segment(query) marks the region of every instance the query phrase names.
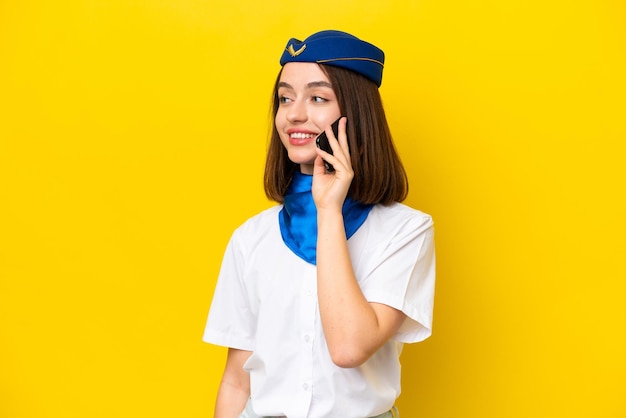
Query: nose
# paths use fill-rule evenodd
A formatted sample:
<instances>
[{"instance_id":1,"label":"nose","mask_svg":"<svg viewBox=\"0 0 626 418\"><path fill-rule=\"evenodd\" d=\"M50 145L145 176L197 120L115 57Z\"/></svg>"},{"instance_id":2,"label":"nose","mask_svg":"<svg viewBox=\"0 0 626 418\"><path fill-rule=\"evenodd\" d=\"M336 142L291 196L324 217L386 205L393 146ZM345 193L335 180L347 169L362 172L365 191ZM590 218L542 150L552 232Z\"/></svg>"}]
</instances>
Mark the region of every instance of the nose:
<instances>
[{"instance_id":1,"label":"nose","mask_svg":"<svg viewBox=\"0 0 626 418\"><path fill-rule=\"evenodd\" d=\"M286 116L288 121L292 123L302 123L306 121L308 117L307 113L306 104L303 100L295 100L289 108Z\"/></svg>"}]
</instances>

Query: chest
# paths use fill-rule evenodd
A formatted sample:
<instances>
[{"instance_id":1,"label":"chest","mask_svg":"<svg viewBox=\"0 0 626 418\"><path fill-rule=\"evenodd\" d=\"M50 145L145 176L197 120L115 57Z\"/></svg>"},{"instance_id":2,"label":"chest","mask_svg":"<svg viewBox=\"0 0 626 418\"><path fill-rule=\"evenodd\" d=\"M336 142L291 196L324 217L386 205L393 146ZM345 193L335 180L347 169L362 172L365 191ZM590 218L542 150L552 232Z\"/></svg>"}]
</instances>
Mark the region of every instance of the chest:
<instances>
[{"instance_id":1,"label":"chest","mask_svg":"<svg viewBox=\"0 0 626 418\"><path fill-rule=\"evenodd\" d=\"M305 261L293 253L282 241L279 228L274 228L269 231L248 250L244 267L243 276L251 306L258 310L261 304L272 311L295 312L306 307L309 311L316 306L317 292L317 279L316 266ZM376 239L376 235L365 223L348 241L348 246L353 267L358 281L363 280L376 265L376 253L380 252L381 241Z\"/></svg>"}]
</instances>

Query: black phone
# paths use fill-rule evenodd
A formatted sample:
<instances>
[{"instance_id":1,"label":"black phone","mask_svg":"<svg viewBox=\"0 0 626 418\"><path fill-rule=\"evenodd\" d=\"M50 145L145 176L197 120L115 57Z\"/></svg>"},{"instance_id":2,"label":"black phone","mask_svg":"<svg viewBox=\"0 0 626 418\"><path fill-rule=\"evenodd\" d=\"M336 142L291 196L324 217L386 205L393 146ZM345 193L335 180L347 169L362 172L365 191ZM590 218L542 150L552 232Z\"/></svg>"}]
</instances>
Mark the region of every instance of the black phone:
<instances>
[{"instance_id":1,"label":"black phone","mask_svg":"<svg viewBox=\"0 0 626 418\"><path fill-rule=\"evenodd\" d=\"M316 139L316 146L332 155L333 153L332 149L329 143L328 138L324 130ZM341 117L331 124L331 128L336 138L338 137L338 127ZM325 167L327 172L334 172L335 170L333 166L329 163L327 161L323 160Z\"/></svg>"}]
</instances>

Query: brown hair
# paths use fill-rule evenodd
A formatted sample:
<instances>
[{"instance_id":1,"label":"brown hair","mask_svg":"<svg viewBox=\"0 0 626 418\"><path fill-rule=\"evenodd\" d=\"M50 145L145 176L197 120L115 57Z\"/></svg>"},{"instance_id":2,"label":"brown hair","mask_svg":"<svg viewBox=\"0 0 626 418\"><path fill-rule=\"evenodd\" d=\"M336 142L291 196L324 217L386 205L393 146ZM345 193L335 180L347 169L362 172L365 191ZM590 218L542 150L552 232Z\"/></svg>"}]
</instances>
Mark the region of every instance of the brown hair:
<instances>
[{"instance_id":1,"label":"brown hair","mask_svg":"<svg viewBox=\"0 0 626 418\"><path fill-rule=\"evenodd\" d=\"M347 134L354 175L348 194L350 198L366 204L389 204L404 200L408 192L408 182L405 170L396 151L388 125L379 91L376 84L359 74L346 69L321 64L320 67L328 77L337 98L341 114L347 117ZM279 104L277 92L281 73L279 73L273 90L271 134L265 168L264 180L265 192L268 198L278 202L282 202L294 172L299 166L289 160L287 152L280 139L273 120L277 112Z\"/></svg>"}]
</instances>

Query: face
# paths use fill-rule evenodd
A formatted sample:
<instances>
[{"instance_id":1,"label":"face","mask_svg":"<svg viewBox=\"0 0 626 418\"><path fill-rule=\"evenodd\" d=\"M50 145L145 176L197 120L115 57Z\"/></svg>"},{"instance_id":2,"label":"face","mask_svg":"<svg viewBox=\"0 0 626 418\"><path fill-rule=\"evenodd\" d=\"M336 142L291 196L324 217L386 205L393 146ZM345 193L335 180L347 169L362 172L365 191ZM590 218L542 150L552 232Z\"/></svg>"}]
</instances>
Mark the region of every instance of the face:
<instances>
[{"instance_id":1,"label":"face","mask_svg":"<svg viewBox=\"0 0 626 418\"><path fill-rule=\"evenodd\" d=\"M278 85L279 106L275 118L275 125L281 140L287 151L290 160L296 164L300 164L301 172L308 174L313 174L313 164L317 155L316 151L315 138L328 126L340 117L340 111L336 96L327 77L318 65L314 63L302 63L292 62L284 65Z\"/></svg>"}]
</instances>

